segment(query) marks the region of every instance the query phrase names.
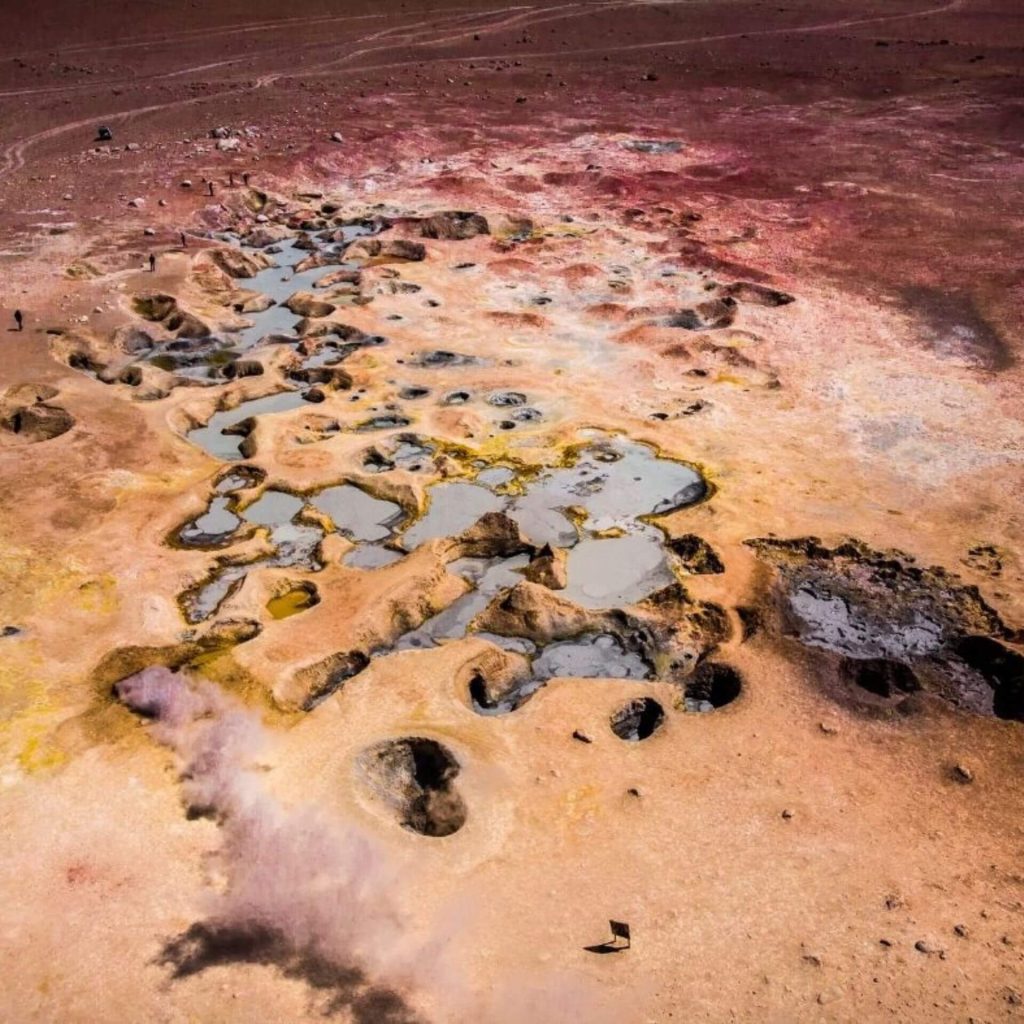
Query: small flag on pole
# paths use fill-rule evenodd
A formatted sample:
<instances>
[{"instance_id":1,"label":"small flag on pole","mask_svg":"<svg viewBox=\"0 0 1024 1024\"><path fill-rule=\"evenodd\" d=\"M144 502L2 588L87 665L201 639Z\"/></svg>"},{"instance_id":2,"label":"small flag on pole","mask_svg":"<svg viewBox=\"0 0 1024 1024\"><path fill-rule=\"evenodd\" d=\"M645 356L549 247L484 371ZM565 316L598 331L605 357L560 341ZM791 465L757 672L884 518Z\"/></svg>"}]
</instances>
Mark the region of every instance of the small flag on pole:
<instances>
[{"instance_id":1,"label":"small flag on pole","mask_svg":"<svg viewBox=\"0 0 1024 1024\"><path fill-rule=\"evenodd\" d=\"M624 940L627 947L630 945L630 927L628 923L612 920L609 921L613 939L612 941L620 939Z\"/></svg>"}]
</instances>

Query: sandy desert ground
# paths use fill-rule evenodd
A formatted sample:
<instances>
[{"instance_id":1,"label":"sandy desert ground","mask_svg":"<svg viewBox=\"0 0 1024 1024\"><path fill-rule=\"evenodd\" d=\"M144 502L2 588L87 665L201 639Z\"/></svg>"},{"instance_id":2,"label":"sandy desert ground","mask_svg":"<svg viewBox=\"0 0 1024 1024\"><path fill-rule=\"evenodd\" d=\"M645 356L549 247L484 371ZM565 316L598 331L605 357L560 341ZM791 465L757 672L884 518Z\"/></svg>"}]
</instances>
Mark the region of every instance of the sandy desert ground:
<instances>
[{"instance_id":1,"label":"sandy desert ground","mask_svg":"<svg viewBox=\"0 0 1024 1024\"><path fill-rule=\"evenodd\" d=\"M716 1022L1024 1020L1024 375L1024 14L1012 0L594 0L582 3L196 3L43 0L0 10L0 751L2 1021ZM609 920L629 923L630 948L609 950Z\"/></svg>"}]
</instances>

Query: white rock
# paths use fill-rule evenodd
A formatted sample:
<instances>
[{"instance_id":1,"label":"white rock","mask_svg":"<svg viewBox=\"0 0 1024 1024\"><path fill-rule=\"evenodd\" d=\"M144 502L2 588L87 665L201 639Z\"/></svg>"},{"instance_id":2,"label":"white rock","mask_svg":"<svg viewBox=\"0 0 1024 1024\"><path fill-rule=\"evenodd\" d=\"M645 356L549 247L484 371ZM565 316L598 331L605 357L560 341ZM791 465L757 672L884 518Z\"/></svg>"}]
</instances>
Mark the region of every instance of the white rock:
<instances>
[{"instance_id":1,"label":"white rock","mask_svg":"<svg viewBox=\"0 0 1024 1024\"><path fill-rule=\"evenodd\" d=\"M330 141L337 143L342 143L344 140L342 134L336 131L330 135Z\"/></svg>"},{"instance_id":2,"label":"white rock","mask_svg":"<svg viewBox=\"0 0 1024 1024\"><path fill-rule=\"evenodd\" d=\"M148 227L144 229L144 235L149 236L153 236L156 234L155 229L151 228L152 227Z\"/></svg>"},{"instance_id":3,"label":"white rock","mask_svg":"<svg viewBox=\"0 0 1024 1024\"><path fill-rule=\"evenodd\" d=\"M238 150L240 146L240 140L236 138L225 138L218 140L216 146L217 150L223 152L233 152Z\"/></svg>"},{"instance_id":4,"label":"white rock","mask_svg":"<svg viewBox=\"0 0 1024 1024\"><path fill-rule=\"evenodd\" d=\"M181 182L181 187L187 189L192 187L192 180L186 179Z\"/></svg>"},{"instance_id":5,"label":"white rock","mask_svg":"<svg viewBox=\"0 0 1024 1024\"><path fill-rule=\"evenodd\" d=\"M129 200L128 205L134 208L140 208L145 205L145 201L142 197L137 197Z\"/></svg>"}]
</instances>

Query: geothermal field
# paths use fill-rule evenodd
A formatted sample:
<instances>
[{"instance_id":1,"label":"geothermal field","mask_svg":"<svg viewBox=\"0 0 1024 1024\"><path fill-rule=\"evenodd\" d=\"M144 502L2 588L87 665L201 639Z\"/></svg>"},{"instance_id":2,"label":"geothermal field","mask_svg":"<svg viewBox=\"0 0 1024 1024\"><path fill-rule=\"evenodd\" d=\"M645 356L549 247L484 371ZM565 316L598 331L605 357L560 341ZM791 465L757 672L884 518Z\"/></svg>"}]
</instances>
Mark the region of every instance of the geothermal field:
<instances>
[{"instance_id":1,"label":"geothermal field","mask_svg":"<svg viewBox=\"0 0 1024 1024\"><path fill-rule=\"evenodd\" d=\"M595 1024L1024 1021L1024 10L1018 0L595 0L573 3L173 0L9 3L0 15L0 1022Z\"/></svg>"}]
</instances>

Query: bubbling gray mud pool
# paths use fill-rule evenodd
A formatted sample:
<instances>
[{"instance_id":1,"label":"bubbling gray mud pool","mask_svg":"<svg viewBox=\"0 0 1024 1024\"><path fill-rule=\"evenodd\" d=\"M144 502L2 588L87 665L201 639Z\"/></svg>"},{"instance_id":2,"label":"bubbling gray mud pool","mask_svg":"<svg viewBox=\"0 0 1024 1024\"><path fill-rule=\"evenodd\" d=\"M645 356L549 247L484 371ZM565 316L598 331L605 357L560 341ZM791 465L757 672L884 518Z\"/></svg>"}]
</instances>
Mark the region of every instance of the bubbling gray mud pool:
<instances>
[{"instance_id":1,"label":"bubbling gray mud pool","mask_svg":"<svg viewBox=\"0 0 1024 1024\"><path fill-rule=\"evenodd\" d=\"M707 495L707 485L697 469L657 455L650 447L627 439L603 439L583 449L574 465L549 470L527 485L524 495L507 495L498 490L512 479L511 471L498 467L482 471L474 482L442 482L430 488L428 512L402 535L402 543L408 551L433 538L457 535L489 512L503 512L513 518L532 545L568 549L566 598L591 609L633 603L675 580L664 548L662 532L643 520L695 504Z\"/></svg>"},{"instance_id":2,"label":"bubbling gray mud pool","mask_svg":"<svg viewBox=\"0 0 1024 1024\"><path fill-rule=\"evenodd\" d=\"M303 392L296 390L288 390L243 402L233 409L215 413L206 425L188 431L187 438L216 458L226 461L240 460L242 455L239 449L241 442L239 424L250 418L288 411L302 406L305 400Z\"/></svg>"}]
</instances>

